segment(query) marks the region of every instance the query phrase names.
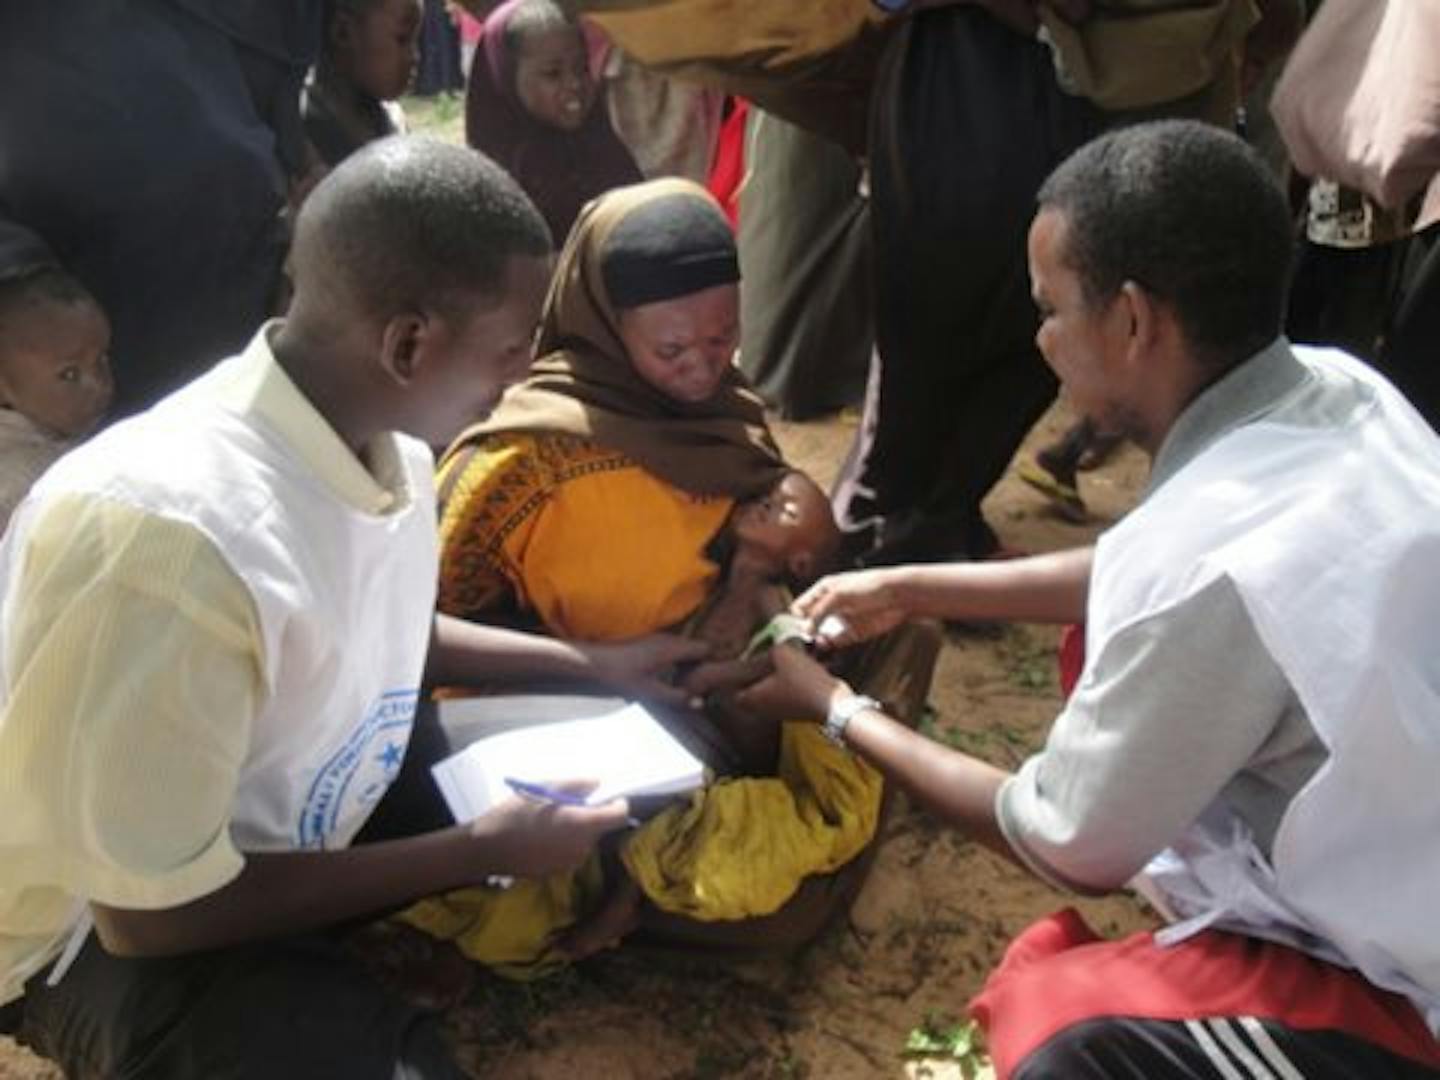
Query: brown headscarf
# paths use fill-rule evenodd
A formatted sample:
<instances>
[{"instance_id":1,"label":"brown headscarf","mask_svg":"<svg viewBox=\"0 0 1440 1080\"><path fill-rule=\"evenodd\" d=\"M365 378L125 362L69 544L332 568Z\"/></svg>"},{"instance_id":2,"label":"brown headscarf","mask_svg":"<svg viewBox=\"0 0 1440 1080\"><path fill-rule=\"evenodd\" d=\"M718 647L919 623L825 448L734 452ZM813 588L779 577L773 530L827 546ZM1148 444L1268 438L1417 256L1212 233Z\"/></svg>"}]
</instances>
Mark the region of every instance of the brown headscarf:
<instances>
[{"instance_id":1,"label":"brown headscarf","mask_svg":"<svg viewBox=\"0 0 1440 1080\"><path fill-rule=\"evenodd\" d=\"M585 206L562 252L545 305L530 377L509 391L489 419L464 433L449 454L480 436L516 431L569 433L625 453L653 475L689 493L750 498L772 488L786 469L767 427L761 400L737 368L729 368L711 398L697 404L673 401L637 374L618 335L618 313L607 294L603 266L607 239L626 216L657 199L680 197L700 200L719 217L723 213L708 192L688 180L663 179L613 190Z\"/></svg>"}]
</instances>

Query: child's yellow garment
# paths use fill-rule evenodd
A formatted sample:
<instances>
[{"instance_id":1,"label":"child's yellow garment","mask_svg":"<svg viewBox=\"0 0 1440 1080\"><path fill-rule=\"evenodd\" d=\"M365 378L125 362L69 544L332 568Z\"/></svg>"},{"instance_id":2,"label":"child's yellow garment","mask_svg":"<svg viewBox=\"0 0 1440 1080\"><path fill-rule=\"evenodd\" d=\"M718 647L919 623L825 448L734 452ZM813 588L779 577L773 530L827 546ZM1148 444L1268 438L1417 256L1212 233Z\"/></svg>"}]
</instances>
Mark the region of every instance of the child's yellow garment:
<instances>
[{"instance_id":1,"label":"child's yellow garment","mask_svg":"<svg viewBox=\"0 0 1440 1080\"><path fill-rule=\"evenodd\" d=\"M722 781L694 793L688 804L668 808L636 831L622 849L622 861L647 898L662 910L701 921L735 920L773 913L789 900L805 877L835 871L859 853L875 834L882 795L882 779L876 771L828 740L814 723L785 724L777 777ZM551 972L565 961L550 945L555 935L598 907L604 897L598 860L592 859L579 873L517 883L509 890L468 889L418 903L401 916L405 921L440 938L454 940L466 956L512 978L532 978Z\"/></svg>"}]
</instances>

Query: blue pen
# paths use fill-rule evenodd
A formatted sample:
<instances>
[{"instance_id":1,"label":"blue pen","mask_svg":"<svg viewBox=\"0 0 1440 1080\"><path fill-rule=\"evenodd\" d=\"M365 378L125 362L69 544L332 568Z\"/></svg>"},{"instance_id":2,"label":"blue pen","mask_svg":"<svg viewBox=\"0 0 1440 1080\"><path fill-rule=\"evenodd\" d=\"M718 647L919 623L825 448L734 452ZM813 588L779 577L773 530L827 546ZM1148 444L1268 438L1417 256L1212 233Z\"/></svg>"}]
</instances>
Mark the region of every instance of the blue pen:
<instances>
[{"instance_id":1,"label":"blue pen","mask_svg":"<svg viewBox=\"0 0 1440 1080\"><path fill-rule=\"evenodd\" d=\"M540 784L511 777L504 777L504 783L520 796L537 801L567 806L587 807L592 805L586 797L562 791ZM627 824L636 828L642 823L632 816L627 818Z\"/></svg>"}]
</instances>

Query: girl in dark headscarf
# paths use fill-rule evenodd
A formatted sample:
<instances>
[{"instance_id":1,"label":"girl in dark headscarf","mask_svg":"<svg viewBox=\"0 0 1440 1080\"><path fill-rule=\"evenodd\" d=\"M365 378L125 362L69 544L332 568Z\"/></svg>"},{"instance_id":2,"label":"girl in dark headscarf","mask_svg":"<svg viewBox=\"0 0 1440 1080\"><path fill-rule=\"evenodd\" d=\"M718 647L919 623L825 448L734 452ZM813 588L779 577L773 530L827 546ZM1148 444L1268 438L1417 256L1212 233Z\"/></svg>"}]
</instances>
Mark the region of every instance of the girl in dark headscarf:
<instances>
[{"instance_id":1,"label":"girl in dark headscarf","mask_svg":"<svg viewBox=\"0 0 1440 1080\"><path fill-rule=\"evenodd\" d=\"M543 213L558 244L563 241L583 204L612 187L639 182L642 178L632 156L614 133L590 71L585 40L580 26L551 0L508 0L486 19L472 68L466 106L466 142L494 159L515 177Z\"/></svg>"}]
</instances>

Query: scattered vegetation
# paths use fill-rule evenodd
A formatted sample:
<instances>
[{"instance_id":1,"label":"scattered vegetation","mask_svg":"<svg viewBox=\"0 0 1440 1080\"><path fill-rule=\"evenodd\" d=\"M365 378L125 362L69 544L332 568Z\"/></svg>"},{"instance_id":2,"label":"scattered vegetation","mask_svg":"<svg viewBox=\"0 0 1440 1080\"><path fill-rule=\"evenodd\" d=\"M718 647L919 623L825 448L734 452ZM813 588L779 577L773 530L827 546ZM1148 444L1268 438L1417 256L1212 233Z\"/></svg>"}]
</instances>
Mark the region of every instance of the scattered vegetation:
<instances>
[{"instance_id":1,"label":"scattered vegetation","mask_svg":"<svg viewBox=\"0 0 1440 1080\"><path fill-rule=\"evenodd\" d=\"M909 1032L903 1051L904 1056L911 1059L940 1060L958 1066L961 1077L971 1080L990 1075L988 1057L984 1054L982 1034L974 1021L960 1020L928 1012L923 1022ZM920 1070L915 1075L925 1075Z\"/></svg>"},{"instance_id":2,"label":"scattered vegetation","mask_svg":"<svg viewBox=\"0 0 1440 1080\"><path fill-rule=\"evenodd\" d=\"M400 101L411 133L429 135L458 143L464 142L464 95L457 93L443 93L432 97L405 97Z\"/></svg>"}]
</instances>

